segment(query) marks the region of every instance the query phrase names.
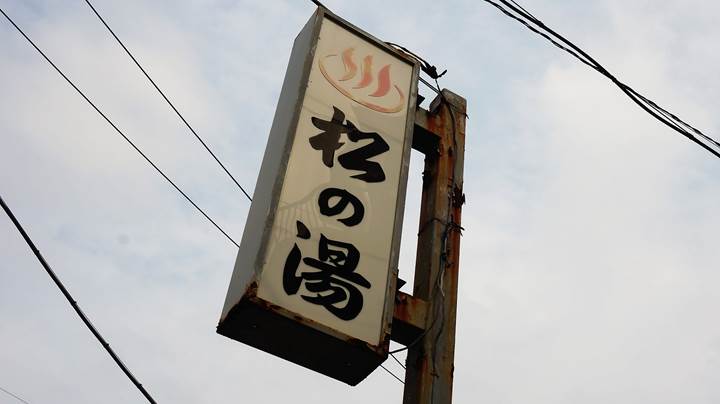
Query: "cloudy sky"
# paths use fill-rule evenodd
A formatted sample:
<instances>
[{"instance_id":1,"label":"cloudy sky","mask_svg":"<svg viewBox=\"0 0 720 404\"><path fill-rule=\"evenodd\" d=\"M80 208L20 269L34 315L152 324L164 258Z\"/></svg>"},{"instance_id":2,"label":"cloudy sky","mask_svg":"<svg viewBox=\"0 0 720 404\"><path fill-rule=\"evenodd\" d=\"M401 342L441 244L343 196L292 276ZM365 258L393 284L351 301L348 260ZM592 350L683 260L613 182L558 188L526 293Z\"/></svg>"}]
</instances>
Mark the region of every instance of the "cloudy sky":
<instances>
[{"instance_id":1,"label":"cloudy sky","mask_svg":"<svg viewBox=\"0 0 720 404\"><path fill-rule=\"evenodd\" d=\"M440 84L468 98L464 224L454 393L457 403L720 403L720 275L717 230L720 226L720 161L646 115L604 79L479 0L428 1L325 0L334 11L377 37L404 45L449 72ZM79 303L131 369L161 403L311 402L316 403L392 403L401 401L402 386L380 368L354 389L214 333L237 251L119 138L3 19L0 24L0 192ZM95 1L95 5L243 185L253 189L293 39L315 8L310 1ZM249 204L146 81L82 1L0 0L1 6L110 117L237 240L241 236ZM539 18L578 43L628 83L713 136L720 137L720 55L720 4L698 0L609 0L567 1L527 0L522 3ZM140 403L144 401L77 318L5 217L0 221L0 385L32 403ZM413 156L400 275L411 275L418 210L421 158ZM390 360L385 364L399 375L402 370ZM0 394L1 404L18 401Z\"/></svg>"}]
</instances>

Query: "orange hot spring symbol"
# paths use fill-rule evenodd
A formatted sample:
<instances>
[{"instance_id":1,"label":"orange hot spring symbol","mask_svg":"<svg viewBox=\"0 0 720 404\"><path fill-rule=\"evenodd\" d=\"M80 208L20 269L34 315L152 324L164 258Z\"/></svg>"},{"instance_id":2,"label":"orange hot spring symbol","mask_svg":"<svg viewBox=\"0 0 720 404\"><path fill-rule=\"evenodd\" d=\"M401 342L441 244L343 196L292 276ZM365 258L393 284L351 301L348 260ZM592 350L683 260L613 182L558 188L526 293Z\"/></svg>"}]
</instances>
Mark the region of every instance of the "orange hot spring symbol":
<instances>
[{"instance_id":1,"label":"orange hot spring symbol","mask_svg":"<svg viewBox=\"0 0 720 404\"><path fill-rule=\"evenodd\" d=\"M363 58L360 70L360 75L356 78L359 69L354 58L354 47L346 48L341 54L329 54L319 60L319 68L326 80L345 96L362 105L379 112L386 113L393 113L401 111L405 104L405 95L399 87L391 82L390 64L386 64L378 70L376 76L373 71L373 55L368 55ZM341 61L345 71L341 74L330 74L340 70ZM371 86L375 80L376 86Z\"/></svg>"}]
</instances>

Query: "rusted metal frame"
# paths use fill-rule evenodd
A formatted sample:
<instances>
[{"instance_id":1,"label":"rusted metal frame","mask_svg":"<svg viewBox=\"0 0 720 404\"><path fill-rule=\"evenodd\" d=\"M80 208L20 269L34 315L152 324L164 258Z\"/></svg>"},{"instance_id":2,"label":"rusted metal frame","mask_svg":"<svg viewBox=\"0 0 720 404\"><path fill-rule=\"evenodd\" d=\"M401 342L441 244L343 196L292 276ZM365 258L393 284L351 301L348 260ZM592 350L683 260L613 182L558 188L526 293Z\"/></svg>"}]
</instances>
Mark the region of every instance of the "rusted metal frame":
<instances>
[{"instance_id":1,"label":"rusted metal frame","mask_svg":"<svg viewBox=\"0 0 720 404\"><path fill-rule=\"evenodd\" d=\"M395 307L392 331L392 339L402 344L407 345L417 340L425 329L425 319L428 305L427 301L411 295L398 291L395 300ZM412 148L428 156L437 156L439 152L440 135L434 132L428 122L432 119L429 111L418 106L416 109L414 127ZM420 224L419 233L422 233L427 224Z\"/></svg>"},{"instance_id":2,"label":"rusted metal frame","mask_svg":"<svg viewBox=\"0 0 720 404\"><path fill-rule=\"evenodd\" d=\"M442 274L443 298L440 302L435 301L443 312L444 328L433 344L436 351L435 366L439 374L433 385L431 402L438 403L451 403L454 372L454 359L460 252L462 206L465 201L463 188L466 106L466 102L463 98L444 90L445 99L449 104L443 108L448 115L452 114L450 130L444 134L451 136L454 144L448 163L452 164L447 168L454 170L454 180L450 184L450 212L449 221L446 228L447 236L446 247L450 246L445 260L447 267Z\"/></svg>"},{"instance_id":3,"label":"rusted metal frame","mask_svg":"<svg viewBox=\"0 0 720 404\"><path fill-rule=\"evenodd\" d=\"M426 155L436 155L438 152L438 147L440 136L431 129L428 125L428 123L430 112L420 107L419 106L416 110L412 148L421 152Z\"/></svg>"},{"instance_id":4,"label":"rusted metal frame","mask_svg":"<svg viewBox=\"0 0 720 404\"><path fill-rule=\"evenodd\" d=\"M425 329L425 321L429 304L426 301L405 293L398 291L395 298L395 302L394 315L392 327L392 340L399 343L407 346L416 342L423 333Z\"/></svg>"},{"instance_id":5,"label":"rusted metal frame","mask_svg":"<svg viewBox=\"0 0 720 404\"><path fill-rule=\"evenodd\" d=\"M424 325L415 344L409 347L403 404L435 404L451 402L452 392L456 312L459 260L461 207L464 200L462 195L466 103L463 98L444 89L442 94L431 103L431 111L416 119L416 126L440 136L436 153L426 153L421 212L420 218L414 290L413 295L406 299L405 308L400 303L396 307L396 318L404 325L416 323L418 314L424 316ZM416 307L423 306L416 301L426 301L423 314ZM447 107L446 102L453 105L452 109Z\"/></svg>"},{"instance_id":6,"label":"rusted metal frame","mask_svg":"<svg viewBox=\"0 0 720 404\"><path fill-rule=\"evenodd\" d=\"M425 329L425 321L428 305L427 301L415 296L398 291L395 298L395 304L392 329L392 340L402 344L407 345L417 341ZM431 121L430 112L420 107L417 107L415 117L412 148L421 152L428 156L437 156L439 152L438 148L440 140L440 136L430 127L428 122ZM422 226L420 231L423 231Z\"/></svg>"}]
</instances>

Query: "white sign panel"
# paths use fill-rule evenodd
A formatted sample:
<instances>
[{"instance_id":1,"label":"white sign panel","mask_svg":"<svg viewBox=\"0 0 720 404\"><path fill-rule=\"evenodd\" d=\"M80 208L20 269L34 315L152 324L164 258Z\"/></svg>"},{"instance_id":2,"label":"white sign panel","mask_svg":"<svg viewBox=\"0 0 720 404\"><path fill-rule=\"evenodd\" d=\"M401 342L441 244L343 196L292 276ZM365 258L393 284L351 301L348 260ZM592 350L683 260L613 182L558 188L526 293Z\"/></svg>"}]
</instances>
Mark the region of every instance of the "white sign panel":
<instances>
[{"instance_id":1,"label":"white sign panel","mask_svg":"<svg viewBox=\"0 0 720 404\"><path fill-rule=\"evenodd\" d=\"M258 281L259 298L372 345L380 345L389 276L397 259L392 251L399 191L404 155L410 141L406 138L408 101L413 83L413 66L345 29L327 18L322 24L280 195L279 202Z\"/></svg>"},{"instance_id":2,"label":"white sign panel","mask_svg":"<svg viewBox=\"0 0 720 404\"><path fill-rule=\"evenodd\" d=\"M316 12L295 40L225 303L217 331L224 335L354 386L387 359L393 310L402 218L414 118L419 64L322 8Z\"/></svg>"}]
</instances>

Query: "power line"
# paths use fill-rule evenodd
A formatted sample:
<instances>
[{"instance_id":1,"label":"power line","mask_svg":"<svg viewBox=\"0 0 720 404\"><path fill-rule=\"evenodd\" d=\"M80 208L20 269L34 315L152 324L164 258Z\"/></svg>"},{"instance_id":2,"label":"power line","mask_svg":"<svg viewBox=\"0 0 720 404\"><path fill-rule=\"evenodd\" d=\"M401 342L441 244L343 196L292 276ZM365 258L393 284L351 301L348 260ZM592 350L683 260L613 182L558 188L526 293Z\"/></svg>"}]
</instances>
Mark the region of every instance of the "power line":
<instances>
[{"instance_id":1,"label":"power line","mask_svg":"<svg viewBox=\"0 0 720 404\"><path fill-rule=\"evenodd\" d=\"M390 356L404 369L406 369L406 366L392 353L390 353Z\"/></svg>"},{"instance_id":2,"label":"power line","mask_svg":"<svg viewBox=\"0 0 720 404\"><path fill-rule=\"evenodd\" d=\"M483 0L502 12L507 16L519 22L533 32L543 37L555 46L568 53L586 65L609 79L635 103L645 111L659 121L700 146L720 159L720 143L708 136L698 129L674 115L637 91L619 80L591 56L572 42L548 27L540 20L519 5L514 0L510 0L513 4L505 0L499 0L502 5L492 0ZM698 139L695 134L710 143L710 145Z\"/></svg>"},{"instance_id":3,"label":"power line","mask_svg":"<svg viewBox=\"0 0 720 404\"><path fill-rule=\"evenodd\" d=\"M134 150L140 154L145 160L148 163L169 183L198 211L209 221L230 241L239 248L237 243L184 192L154 163L138 147L87 97L52 61L0 7L0 12L32 46L65 80L86 102L90 104L95 111L127 142L132 146Z\"/></svg>"},{"instance_id":4,"label":"power line","mask_svg":"<svg viewBox=\"0 0 720 404\"><path fill-rule=\"evenodd\" d=\"M331 11L328 8L323 5L320 1L316 0L309 0L313 3L318 7L323 8L326 10Z\"/></svg>"},{"instance_id":5,"label":"power line","mask_svg":"<svg viewBox=\"0 0 720 404\"><path fill-rule=\"evenodd\" d=\"M532 14L514 0L510 0L513 4L522 10L526 15L530 16L533 20L538 20Z\"/></svg>"},{"instance_id":6,"label":"power line","mask_svg":"<svg viewBox=\"0 0 720 404\"><path fill-rule=\"evenodd\" d=\"M98 331L80 308L77 303L43 257L40 252L6 203L0 195L0 204L38 260L55 284L60 290L66 299L86 326L100 343L123 372L146 398L152 404L157 403L142 385L124 364Z\"/></svg>"},{"instance_id":7,"label":"power line","mask_svg":"<svg viewBox=\"0 0 720 404\"><path fill-rule=\"evenodd\" d=\"M102 23L135 64L181 120L213 158L220 166L247 198L249 201L253 201L251 197L209 147L165 94L142 66L137 59L115 33L89 0L84 0L87 4Z\"/></svg>"},{"instance_id":8,"label":"power line","mask_svg":"<svg viewBox=\"0 0 720 404\"><path fill-rule=\"evenodd\" d=\"M383 365L381 363L380 366L382 368L388 373L401 383L404 384L405 384L404 381L397 376Z\"/></svg>"},{"instance_id":9,"label":"power line","mask_svg":"<svg viewBox=\"0 0 720 404\"><path fill-rule=\"evenodd\" d=\"M27 401L9 391L1 387L0 386L0 391L1 391L14 398L23 403L28 404L29 404Z\"/></svg>"}]
</instances>

